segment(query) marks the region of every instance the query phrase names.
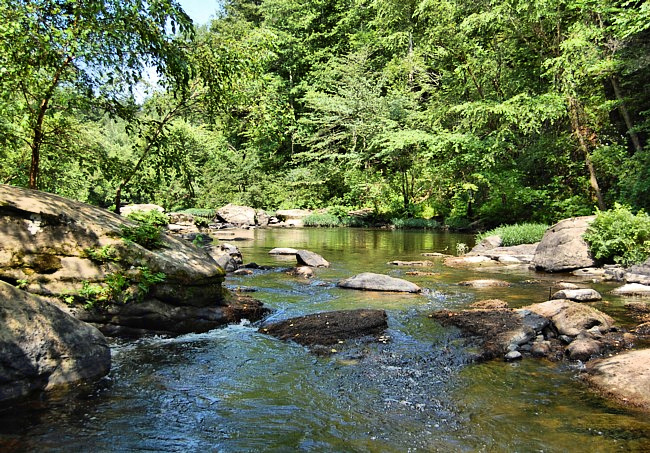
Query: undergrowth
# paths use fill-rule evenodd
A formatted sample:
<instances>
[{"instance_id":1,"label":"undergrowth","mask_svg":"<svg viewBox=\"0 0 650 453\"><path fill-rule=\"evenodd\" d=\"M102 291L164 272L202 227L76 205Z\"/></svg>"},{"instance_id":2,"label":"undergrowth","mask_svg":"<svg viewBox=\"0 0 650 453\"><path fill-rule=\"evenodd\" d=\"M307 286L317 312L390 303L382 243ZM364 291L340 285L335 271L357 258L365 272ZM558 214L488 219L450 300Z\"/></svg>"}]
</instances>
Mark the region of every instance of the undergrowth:
<instances>
[{"instance_id":1,"label":"undergrowth","mask_svg":"<svg viewBox=\"0 0 650 453\"><path fill-rule=\"evenodd\" d=\"M549 226L545 224L535 223L521 223L523 224L507 225L503 225L488 231L481 233L476 236L476 242L478 243L487 237L495 235L500 236L502 240L502 246L512 246L524 244L532 244L540 241Z\"/></svg>"}]
</instances>

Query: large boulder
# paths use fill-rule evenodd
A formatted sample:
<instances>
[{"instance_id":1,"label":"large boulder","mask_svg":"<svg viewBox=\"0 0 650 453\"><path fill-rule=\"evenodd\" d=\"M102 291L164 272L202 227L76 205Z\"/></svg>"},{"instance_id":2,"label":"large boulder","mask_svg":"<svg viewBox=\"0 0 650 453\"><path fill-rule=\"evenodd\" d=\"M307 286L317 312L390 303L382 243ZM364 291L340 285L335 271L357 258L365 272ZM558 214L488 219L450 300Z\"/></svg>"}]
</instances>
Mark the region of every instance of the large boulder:
<instances>
[{"instance_id":1,"label":"large boulder","mask_svg":"<svg viewBox=\"0 0 650 453\"><path fill-rule=\"evenodd\" d=\"M594 266L596 263L590 252L587 244L582 237L589 225L595 218L595 216L586 216L562 220L548 229L536 249L532 264L538 269L549 272L561 272Z\"/></svg>"},{"instance_id":2,"label":"large boulder","mask_svg":"<svg viewBox=\"0 0 650 453\"><path fill-rule=\"evenodd\" d=\"M61 310L44 298L22 291L7 283L0 281L0 401L16 398L38 390L47 390L55 386L82 380L101 377L109 372L111 361L110 349L104 336L95 328L74 318Z\"/></svg>"},{"instance_id":3,"label":"large boulder","mask_svg":"<svg viewBox=\"0 0 650 453\"><path fill-rule=\"evenodd\" d=\"M599 332L604 333L610 330L614 324L614 320L606 314L592 307L579 303L561 299L535 304L525 307L526 309L551 320L560 334L574 337L578 335L583 331L596 328Z\"/></svg>"},{"instance_id":4,"label":"large boulder","mask_svg":"<svg viewBox=\"0 0 650 453\"><path fill-rule=\"evenodd\" d=\"M345 340L380 334L387 328L387 316L385 311L373 309L356 309L319 313L290 319L267 325L259 329L259 331L283 340L291 340L300 344L309 346L314 345L331 345L339 343Z\"/></svg>"},{"instance_id":5,"label":"large boulder","mask_svg":"<svg viewBox=\"0 0 650 453\"><path fill-rule=\"evenodd\" d=\"M256 212L253 208L245 206L241 206L230 204L227 205L217 210L217 217L224 222L238 226L252 226L256 225Z\"/></svg>"},{"instance_id":6,"label":"large boulder","mask_svg":"<svg viewBox=\"0 0 650 453\"><path fill-rule=\"evenodd\" d=\"M609 397L628 405L637 407L650 412L650 349L642 349L624 352L615 356L593 361L587 365L585 377L589 383Z\"/></svg>"},{"instance_id":7,"label":"large boulder","mask_svg":"<svg viewBox=\"0 0 650 453\"><path fill-rule=\"evenodd\" d=\"M362 290L416 293L421 292L421 288L415 284L403 279L396 278L381 274L371 273L367 272L339 281L338 286L344 288Z\"/></svg>"},{"instance_id":8,"label":"large boulder","mask_svg":"<svg viewBox=\"0 0 650 453\"><path fill-rule=\"evenodd\" d=\"M222 285L225 273L206 251L182 240L163 233L159 238L160 246L152 250L121 238L124 227L135 227L136 224L111 212L51 194L8 186L0 184L0 279L18 284L30 292L76 302L70 312L88 321L96 323L101 330L116 332L116 326L148 330L152 325L144 319L141 324L132 314L133 305L149 301L156 304L161 303L173 309L180 306L189 318L198 315L192 308L225 307L236 301ZM223 324L223 318L212 318L201 331ZM96 302L90 310L81 306L89 301ZM259 307L254 307L250 317L259 316ZM108 294L115 297L117 304L113 304Z\"/></svg>"}]
</instances>

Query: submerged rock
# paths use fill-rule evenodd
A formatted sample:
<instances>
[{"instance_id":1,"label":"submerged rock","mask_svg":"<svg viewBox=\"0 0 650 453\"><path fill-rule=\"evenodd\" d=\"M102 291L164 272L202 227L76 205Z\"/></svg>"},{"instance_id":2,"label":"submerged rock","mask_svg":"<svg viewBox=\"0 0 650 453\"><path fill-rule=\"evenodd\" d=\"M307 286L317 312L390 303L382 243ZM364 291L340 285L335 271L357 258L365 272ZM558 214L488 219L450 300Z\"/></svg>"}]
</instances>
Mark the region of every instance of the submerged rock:
<instances>
[{"instance_id":1,"label":"submerged rock","mask_svg":"<svg viewBox=\"0 0 650 453\"><path fill-rule=\"evenodd\" d=\"M338 286L344 288L362 290L397 292L419 293L422 289L415 284L403 279L396 278L381 274L371 273L362 273L355 276L339 281Z\"/></svg>"},{"instance_id":2,"label":"submerged rock","mask_svg":"<svg viewBox=\"0 0 650 453\"><path fill-rule=\"evenodd\" d=\"M401 266L423 267L433 266L434 262L426 260L422 261L401 261L397 260L395 261L391 261L387 263L388 265Z\"/></svg>"},{"instance_id":3,"label":"submerged rock","mask_svg":"<svg viewBox=\"0 0 650 453\"><path fill-rule=\"evenodd\" d=\"M290 269L287 273L294 276L306 278L313 278L314 276L314 272L312 268L308 266L301 266Z\"/></svg>"},{"instance_id":4,"label":"submerged rock","mask_svg":"<svg viewBox=\"0 0 650 453\"><path fill-rule=\"evenodd\" d=\"M492 279L479 279L475 280L462 281L457 284L461 286L466 286L474 288L483 288L506 287L510 287L511 285L510 283L505 281Z\"/></svg>"},{"instance_id":5,"label":"submerged rock","mask_svg":"<svg viewBox=\"0 0 650 453\"><path fill-rule=\"evenodd\" d=\"M306 250L298 250L296 254L296 258L299 265L303 265L313 267L329 267L330 263L321 256L313 252Z\"/></svg>"},{"instance_id":6,"label":"submerged rock","mask_svg":"<svg viewBox=\"0 0 650 453\"><path fill-rule=\"evenodd\" d=\"M510 352L515 351L521 346L532 341L539 335L543 335L546 328L549 324L549 320L525 310L498 309L478 309L462 310L457 312L443 310L429 315L443 325L451 325L460 329L464 335L474 339L479 345L481 349L478 358L482 360L486 360L498 357L503 357Z\"/></svg>"},{"instance_id":7,"label":"submerged rock","mask_svg":"<svg viewBox=\"0 0 650 453\"><path fill-rule=\"evenodd\" d=\"M595 261L590 253L589 247L582 237L589 225L595 219L595 215L562 220L548 229L537 247L532 264L538 269L549 272L560 272L595 266Z\"/></svg>"},{"instance_id":8,"label":"submerged rock","mask_svg":"<svg viewBox=\"0 0 650 453\"><path fill-rule=\"evenodd\" d=\"M48 390L56 386L77 381L101 377L109 372L111 361L110 349L104 336L95 328L74 318L61 310L44 298L33 295L0 281L0 401L16 398L38 390Z\"/></svg>"},{"instance_id":9,"label":"submerged rock","mask_svg":"<svg viewBox=\"0 0 650 453\"><path fill-rule=\"evenodd\" d=\"M387 316L385 311L370 309L358 309L356 310L345 310L319 313L290 319L266 325L260 328L260 332L271 335L282 340L290 340L305 346L322 345L333 345L346 340L381 334L387 327Z\"/></svg>"},{"instance_id":10,"label":"submerged rock","mask_svg":"<svg viewBox=\"0 0 650 453\"><path fill-rule=\"evenodd\" d=\"M643 349L624 352L612 357L592 361L587 365L586 372L583 376L590 384L599 390L606 396L614 399L624 404L637 407L646 411L650 411L650 358L650 349Z\"/></svg>"}]
</instances>

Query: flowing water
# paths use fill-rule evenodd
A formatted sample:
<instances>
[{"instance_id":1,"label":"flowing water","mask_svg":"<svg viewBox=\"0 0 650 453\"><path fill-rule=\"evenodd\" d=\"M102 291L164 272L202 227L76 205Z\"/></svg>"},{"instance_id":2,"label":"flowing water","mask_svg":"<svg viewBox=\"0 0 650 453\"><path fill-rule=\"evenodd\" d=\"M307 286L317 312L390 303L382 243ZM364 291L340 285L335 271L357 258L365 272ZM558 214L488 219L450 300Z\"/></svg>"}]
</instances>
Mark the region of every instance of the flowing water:
<instances>
[{"instance_id":1,"label":"flowing water","mask_svg":"<svg viewBox=\"0 0 650 453\"><path fill-rule=\"evenodd\" d=\"M404 452L408 451L567 452L650 451L650 419L645 415L616 406L594 395L579 378L579 365L528 359L512 364L496 361L480 364L471 364L471 353L454 328L444 328L426 316L435 309L464 307L477 300L499 297L516 307L546 300L554 279L570 277L538 274L524 270L489 273L445 268L440 261L420 271L436 272L427 276L405 276L407 269L387 265L388 260L423 260L422 252L453 252L459 242L470 243L472 237L439 233L345 229L272 229L247 232L250 239L236 242L247 261L274 267L270 270L256 270L252 276L228 277L226 283L231 289L257 290L253 295L273 309L272 320L328 310L370 307L388 311L388 342L340 345L338 353L326 357L313 355L306 348L259 334L255 325L243 323L200 334L113 342L113 368L108 377L93 385L66 392L46 394L0 412L0 451L221 451L228 452L287 451ZM420 296L343 290L334 286L338 280L367 270L409 279L425 289ZM272 257L267 252L274 247L307 248L331 261L330 269L316 269L315 279L305 280L287 275L280 269L295 265L295 258ZM469 289L456 283L470 278L500 278L514 283L511 288ZM608 296L597 306L615 316L623 325L627 323L621 300ZM612 286L594 285L605 294Z\"/></svg>"}]
</instances>

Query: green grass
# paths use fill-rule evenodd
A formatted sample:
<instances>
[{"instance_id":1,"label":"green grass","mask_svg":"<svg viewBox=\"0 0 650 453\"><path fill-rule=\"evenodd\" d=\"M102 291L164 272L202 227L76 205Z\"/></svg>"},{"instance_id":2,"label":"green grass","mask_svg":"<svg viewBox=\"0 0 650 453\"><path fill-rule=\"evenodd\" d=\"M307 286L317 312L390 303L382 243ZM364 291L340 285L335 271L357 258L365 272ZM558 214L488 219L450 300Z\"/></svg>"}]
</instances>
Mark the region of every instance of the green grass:
<instances>
[{"instance_id":1,"label":"green grass","mask_svg":"<svg viewBox=\"0 0 650 453\"><path fill-rule=\"evenodd\" d=\"M402 229L437 229L441 227L440 223L435 220L431 219L415 218L391 218L391 223L395 228Z\"/></svg>"},{"instance_id":2,"label":"green grass","mask_svg":"<svg viewBox=\"0 0 650 453\"><path fill-rule=\"evenodd\" d=\"M507 225L503 225L488 231L481 233L476 236L476 242L478 243L485 238L491 236L496 235L502 237L502 246L512 246L524 244L531 244L540 241L549 226L545 224L531 223L522 223L524 224Z\"/></svg>"},{"instance_id":3,"label":"green grass","mask_svg":"<svg viewBox=\"0 0 650 453\"><path fill-rule=\"evenodd\" d=\"M334 227L341 226L341 220L335 215L327 213L313 213L303 219L304 226L309 227Z\"/></svg>"}]
</instances>

